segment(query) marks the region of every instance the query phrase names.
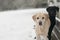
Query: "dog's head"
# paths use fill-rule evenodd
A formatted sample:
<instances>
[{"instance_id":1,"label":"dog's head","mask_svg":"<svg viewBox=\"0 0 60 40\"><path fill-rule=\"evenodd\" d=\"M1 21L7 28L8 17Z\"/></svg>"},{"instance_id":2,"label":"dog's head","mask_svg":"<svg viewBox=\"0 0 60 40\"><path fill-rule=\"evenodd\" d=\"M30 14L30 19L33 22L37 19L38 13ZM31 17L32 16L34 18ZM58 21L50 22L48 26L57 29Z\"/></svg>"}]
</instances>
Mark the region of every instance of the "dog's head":
<instances>
[{"instance_id":1,"label":"dog's head","mask_svg":"<svg viewBox=\"0 0 60 40\"><path fill-rule=\"evenodd\" d=\"M48 19L49 18L48 14L42 13L37 13L37 14L32 16L32 17L34 21L34 23L35 21L37 25L42 26L43 26Z\"/></svg>"},{"instance_id":2,"label":"dog's head","mask_svg":"<svg viewBox=\"0 0 60 40\"><path fill-rule=\"evenodd\" d=\"M56 16L56 12L59 12L59 8L55 6L51 6L46 9L49 15L50 16L54 16L55 17Z\"/></svg>"}]
</instances>

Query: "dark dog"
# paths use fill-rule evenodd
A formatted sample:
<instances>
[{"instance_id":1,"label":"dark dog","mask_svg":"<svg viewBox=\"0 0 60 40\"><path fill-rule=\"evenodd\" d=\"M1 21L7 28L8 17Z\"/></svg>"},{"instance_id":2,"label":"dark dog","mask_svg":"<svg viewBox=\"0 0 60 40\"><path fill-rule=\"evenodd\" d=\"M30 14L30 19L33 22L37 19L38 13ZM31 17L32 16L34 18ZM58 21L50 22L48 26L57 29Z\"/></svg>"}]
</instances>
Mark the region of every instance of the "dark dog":
<instances>
[{"instance_id":1,"label":"dark dog","mask_svg":"<svg viewBox=\"0 0 60 40\"><path fill-rule=\"evenodd\" d=\"M49 30L48 35L49 40L51 40L51 34L55 24L56 24L56 18L55 20L56 14L58 11L59 13L59 8L55 6L51 6L46 9L49 15L49 16L51 23Z\"/></svg>"}]
</instances>

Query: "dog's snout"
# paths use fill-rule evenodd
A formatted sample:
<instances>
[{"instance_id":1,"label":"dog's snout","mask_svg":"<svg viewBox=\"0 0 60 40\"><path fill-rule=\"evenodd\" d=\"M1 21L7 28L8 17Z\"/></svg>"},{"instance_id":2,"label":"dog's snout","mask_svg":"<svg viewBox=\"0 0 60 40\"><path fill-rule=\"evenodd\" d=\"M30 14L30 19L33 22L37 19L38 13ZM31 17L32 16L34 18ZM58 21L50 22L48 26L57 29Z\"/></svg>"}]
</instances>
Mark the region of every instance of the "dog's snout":
<instances>
[{"instance_id":1,"label":"dog's snout","mask_svg":"<svg viewBox=\"0 0 60 40\"><path fill-rule=\"evenodd\" d=\"M42 21L41 22L40 20L39 25L42 25Z\"/></svg>"}]
</instances>

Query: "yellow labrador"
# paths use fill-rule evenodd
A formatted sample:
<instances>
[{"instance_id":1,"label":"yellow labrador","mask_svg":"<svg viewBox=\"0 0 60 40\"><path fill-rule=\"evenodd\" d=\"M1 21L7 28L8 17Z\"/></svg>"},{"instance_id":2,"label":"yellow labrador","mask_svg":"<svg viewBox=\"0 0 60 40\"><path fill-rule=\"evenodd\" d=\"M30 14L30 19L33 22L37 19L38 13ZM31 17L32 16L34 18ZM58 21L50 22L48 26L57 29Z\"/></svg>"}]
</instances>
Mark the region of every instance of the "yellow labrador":
<instances>
[{"instance_id":1,"label":"yellow labrador","mask_svg":"<svg viewBox=\"0 0 60 40\"><path fill-rule=\"evenodd\" d=\"M50 25L49 15L45 13L37 13L37 14L32 16L33 19L36 24L35 23L35 28L36 36L37 40L48 40L47 35L48 37L48 32Z\"/></svg>"}]
</instances>

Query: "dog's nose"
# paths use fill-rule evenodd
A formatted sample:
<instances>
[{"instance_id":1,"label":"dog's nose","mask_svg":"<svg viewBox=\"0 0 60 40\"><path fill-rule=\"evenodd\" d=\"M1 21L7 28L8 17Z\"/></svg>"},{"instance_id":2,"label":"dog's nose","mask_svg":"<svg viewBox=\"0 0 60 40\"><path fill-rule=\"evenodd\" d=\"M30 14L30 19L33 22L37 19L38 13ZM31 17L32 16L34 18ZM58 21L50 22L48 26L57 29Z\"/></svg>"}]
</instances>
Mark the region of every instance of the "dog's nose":
<instances>
[{"instance_id":1,"label":"dog's nose","mask_svg":"<svg viewBox=\"0 0 60 40\"><path fill-rule=\"evenodd\" d=\"M42 22L40 20L39 25L42 25Z\"/></svg>"}]
</instances>

